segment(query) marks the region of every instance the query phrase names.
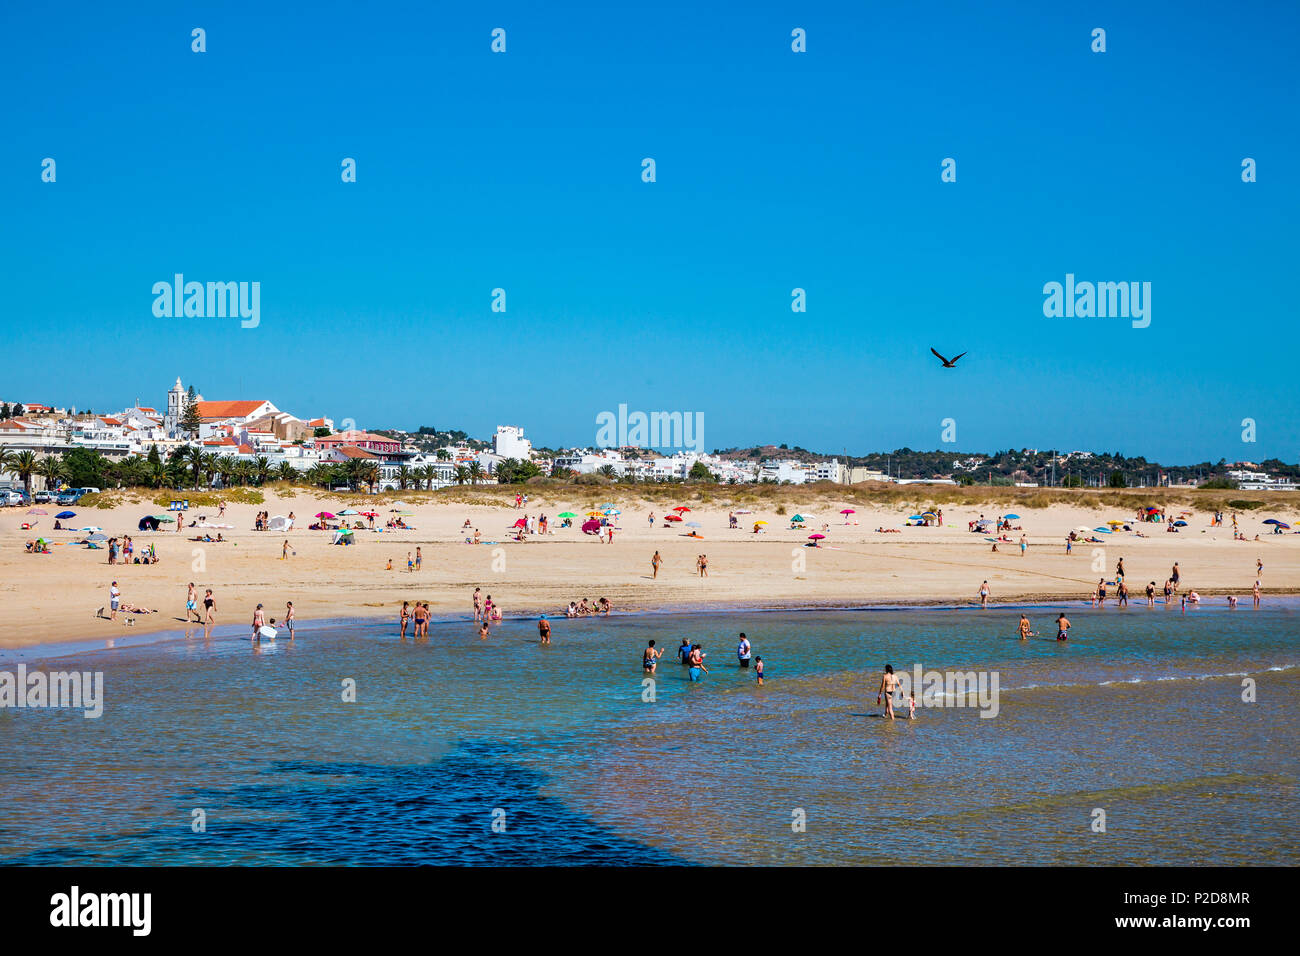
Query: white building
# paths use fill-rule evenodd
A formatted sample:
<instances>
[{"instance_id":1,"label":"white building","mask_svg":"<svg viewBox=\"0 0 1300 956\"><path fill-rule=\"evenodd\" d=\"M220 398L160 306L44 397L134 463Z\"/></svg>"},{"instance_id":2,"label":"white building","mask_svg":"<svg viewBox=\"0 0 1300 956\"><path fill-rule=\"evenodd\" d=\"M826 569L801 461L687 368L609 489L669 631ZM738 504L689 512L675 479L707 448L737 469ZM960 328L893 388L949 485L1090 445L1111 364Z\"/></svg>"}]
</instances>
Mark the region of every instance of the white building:
<instances>
[{"instance_id":1,"label":"white building","mask_svg":"<svg viewBox=\"0 0 1300 956\"><path fill-rule=\"evenodd\" d=\"M523 436L523 427L507 426L497 426L493 439L493 452L499 459L512 458L523 460L530 460L532 452L531 442Z\"/></svg>"}]
</instances>

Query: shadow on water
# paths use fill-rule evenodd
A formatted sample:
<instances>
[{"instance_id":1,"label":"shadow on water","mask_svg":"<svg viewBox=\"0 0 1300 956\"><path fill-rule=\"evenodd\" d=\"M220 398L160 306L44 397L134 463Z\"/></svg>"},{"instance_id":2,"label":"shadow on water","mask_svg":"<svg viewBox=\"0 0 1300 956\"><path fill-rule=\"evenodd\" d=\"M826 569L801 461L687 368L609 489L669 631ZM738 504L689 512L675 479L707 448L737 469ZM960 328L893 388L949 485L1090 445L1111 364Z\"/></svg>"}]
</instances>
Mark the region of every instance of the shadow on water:
<instances>
[{"instance_id":1,"label":"shadow on water","mask_svg":"<svg viewBox=\"0 0 1300 956\"><path fill-rule=\"evenodd\" d=\"M4 860L5 865L115 864L120 865L460 865L549 866L582 865L659 866L688 864L662 850L623 838L541 792L547 776L502 759L510 748L486 742L465 742L444 758L424 765L386 766L352 763L275 762L265 773L295 776L295 782L191 792L178 812L189 822L191 806L207 810L207 832L194 834L188 825L119 834L77 834L78 847L55 847ZM504 810L504 832L493 832L494 812Z\"/></svg>"}]
</instances>

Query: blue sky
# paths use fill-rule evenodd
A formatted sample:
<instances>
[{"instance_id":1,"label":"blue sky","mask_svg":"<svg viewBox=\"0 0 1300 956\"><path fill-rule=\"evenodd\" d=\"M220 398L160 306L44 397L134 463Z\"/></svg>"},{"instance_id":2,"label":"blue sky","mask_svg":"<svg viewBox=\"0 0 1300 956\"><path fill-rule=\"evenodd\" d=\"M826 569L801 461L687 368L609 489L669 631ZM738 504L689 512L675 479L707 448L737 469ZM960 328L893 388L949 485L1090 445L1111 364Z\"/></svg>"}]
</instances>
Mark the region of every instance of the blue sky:
<instances>
[{"instance_id":1,"label":"blue sky","mask_svg":"<svg viewBox=\"0 0 1300 956\"><path fill-rule=\"evenodd\" d=\"M703 411L706 447L783 442L831 452L940 447L940 421L955 418L959 449L1056 446L1142 454L1168 462L1300 457L1295 379L1297 214L1295 4L861 4L636 5L568 4L133 4L124 10L74 2L50 11L9 3L0 15L2 328L10 348L0 398L111 409L139 400L158 407L178 374L210 398L266 398L299 415L354 419L361 427L437 425L486 435L498 423L522 424L537 444L591 444L601 410ZM1152 325L1135 330L1126 319L1044 318L1042 285L1070 272L1082 280L1152 282ZM178 272L193 280L261 282L261 325L247 330L230 318L154 318L151 285ZM939 369L928 348L970 352L954 370ZM792 288L807 289L807 314L790 312ZM957 159L957 183L940 183L942 158ZM507 53L489 51L492 28L507 29ZM357 159L358 182L340 182L342 158ZM1257 160L1259 182L1241 183L1242 158ZM191 28L207 30L207 53L191 53ZM792 28L807 30L808 53L790 51ZM42 158L57 160L57 183L40 182ZM1092 28L1107 30L1107 52L1090 52ZM1242 444L1241 420L1257 421L1258 443ZM642 158L656 159L657 183L641 182ZM494 287L506 289L507 313L490 311Z\"/></svg>"}]
</instances>

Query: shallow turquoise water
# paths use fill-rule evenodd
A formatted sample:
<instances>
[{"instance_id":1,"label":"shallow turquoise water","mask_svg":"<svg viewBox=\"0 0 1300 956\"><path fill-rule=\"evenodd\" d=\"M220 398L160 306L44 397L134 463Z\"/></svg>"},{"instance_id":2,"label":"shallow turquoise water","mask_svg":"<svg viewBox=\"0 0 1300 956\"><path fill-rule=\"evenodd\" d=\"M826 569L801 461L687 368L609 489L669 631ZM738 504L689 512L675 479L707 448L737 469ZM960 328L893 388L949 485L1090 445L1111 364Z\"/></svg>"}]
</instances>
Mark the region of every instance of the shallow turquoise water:
<instances>
[{"instance_id":1,"label":"shallow turquoise water","mask_svg":"<svg viewBox=\"0 0 1300 956\"><path fill-rule=\"evenodd\" d=\"M1071 609L1072 641L1013 640L1017 610L909 610L651 615L555 623L555 644L541 648L533 621L506 624L483 643L468 623L434 624L428 643L399 642L387 626L344 624L300 629L298 640L258 651L236 636L190 637L139 647L89 651L45 662L50 669L103 670L107 703L99 721L69 711L0 710L0 860L11 863L495 863L814 863L1297 863L1300 855L1296 808L1300 613L1287 605L1268 609ZM998 674L998 716L986 720L975 708L921 707L914 722L881 720L874 695L883 663ZM651 636L671 653L683 636L704 644L714 673L693 685L666 656L651 701L644 701L640 652ZM766 687L735 666L735 634L745 629L768 667ZM1056 608L1028 611L1039 633L1052 635ZM1242 703L1242 681L1257 684L1258 703ZM356 703L341 700L344 679L356 681ZM206 813L206 833L191 828L195 809ZM1105 811L1106 832L1093 832L1096 810Z\"/></svg>"}]
</instances>

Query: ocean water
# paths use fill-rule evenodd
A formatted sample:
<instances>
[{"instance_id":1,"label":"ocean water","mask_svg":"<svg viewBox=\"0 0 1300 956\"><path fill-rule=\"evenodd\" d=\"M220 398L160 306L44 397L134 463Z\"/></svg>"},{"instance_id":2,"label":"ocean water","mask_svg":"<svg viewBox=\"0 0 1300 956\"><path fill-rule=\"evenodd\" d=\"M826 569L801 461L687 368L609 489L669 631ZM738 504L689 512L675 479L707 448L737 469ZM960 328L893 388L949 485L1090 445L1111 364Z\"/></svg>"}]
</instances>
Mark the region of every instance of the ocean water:
<instances>
[{"instance_id":1,"label":"ocean water","mask_svg":"<svg viewBox=\"0 0 1300 956\"><path fill-rule=\"evenodd\" d=\"M507 622L482 642L469 622L434 623L428 642L399 641L390 625L335 623L300 627L296 641L255 648L240 634L190 635L141 646L86 650L41 662L44 669L103 671L106 702L99 720L66 710L0 710L0 862L8 864L559 864L1290 864L1299 863L1300 609L1286 603L1263 609L1066 608L1074 625L1069 643L1051 641L1057 608L1028 608L1040 638L1015 641L1017 608L662 614L554 622L554 645L538 646L535 621ZM920 706L915 720L886 721L875 701L883 664L998 675L997 715L983 718L978 707ZM683 636L704 644L713 673L692 685L671 656ZM735 666L736 633L745 630L767 666L766 686ZM651 637L668 649L648 701L639 657ZM341 699L348 680L355 682L356 702ZM1253 683L1256 701L1243 702L1243 682Z\"/></svg>"}]
</instances>

